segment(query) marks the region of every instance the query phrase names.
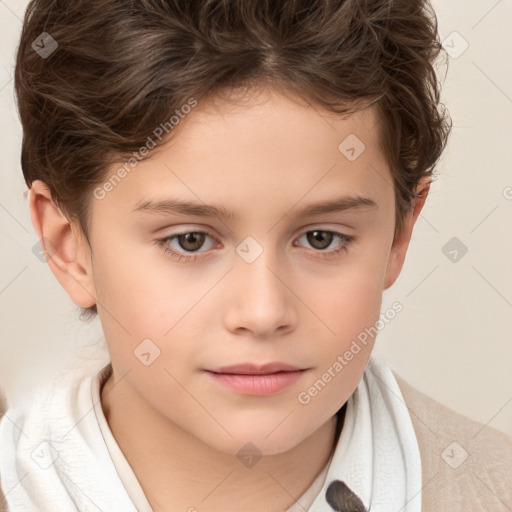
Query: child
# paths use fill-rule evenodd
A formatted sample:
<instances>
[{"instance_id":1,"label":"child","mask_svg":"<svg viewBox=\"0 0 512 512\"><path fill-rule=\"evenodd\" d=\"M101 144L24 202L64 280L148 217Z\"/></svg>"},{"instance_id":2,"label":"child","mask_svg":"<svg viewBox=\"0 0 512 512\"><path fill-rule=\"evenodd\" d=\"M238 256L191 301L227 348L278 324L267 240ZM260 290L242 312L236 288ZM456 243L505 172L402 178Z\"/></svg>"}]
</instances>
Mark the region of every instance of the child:
<instances>
[{"instance_id":1,"label":"child","mask_svg":"<svg viewBox=\"0 0 512 512\"><path fill-rule=\"evenodd\" d=\"M88 320L98 314L111 362L99 370L84 360L82 370L65 372L35 394L32 407L9 407L0 425L0 484L10 511L231 511L260 512L512 510L512 439L496 430L465 418L412 388L372 352L379 322L402 311L400 302L381 314L382 293L399 277L415 223L427 197L434 170L451 131L448 118L439 108L439 91L433 64L440 51L435 17L428 2L391 1L143 0L33 0L27 9L16 62L15 85L23 129L22 163L32 221L52 272Z\"/></svg>"}]
</instances>

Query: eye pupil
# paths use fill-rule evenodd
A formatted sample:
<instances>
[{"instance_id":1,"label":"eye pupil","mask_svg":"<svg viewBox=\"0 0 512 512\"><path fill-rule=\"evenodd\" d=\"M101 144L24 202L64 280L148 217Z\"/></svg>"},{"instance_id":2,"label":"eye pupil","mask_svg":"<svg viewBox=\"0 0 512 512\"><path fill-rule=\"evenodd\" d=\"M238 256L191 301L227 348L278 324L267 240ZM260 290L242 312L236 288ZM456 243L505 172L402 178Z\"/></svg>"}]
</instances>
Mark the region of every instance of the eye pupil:
<instances>
[{"instance_id":1,"label":"eye pupil","mask_svg":"<svg viewBox=\"0 0 512 512\"><path fill-rule=\"evenodd\" d=\"M203 233L198 233L192 232L190 233L183 234L178 237L179 244L183 249L191 251L198 249L202 246L204 242L204 238L205 234ZM192 246L187 247L186 244L191 244ZM181 242L184 240L185 245Z\"/></svg>"},{"instance_id":2,"label":"eye pupil","mask_svg":"<svg viewBox=\"0 0 512 512\"><path fill-rule=\"evenodd\" d=\"M333 234L329 232L322 230L315 230L307 233L308 240L315 248L322 249L329 246L332 241ZM315 245L317 242L321 242L319 248ZM324 242L327 240L327 243Z\"/></svg>"}]
</instances>

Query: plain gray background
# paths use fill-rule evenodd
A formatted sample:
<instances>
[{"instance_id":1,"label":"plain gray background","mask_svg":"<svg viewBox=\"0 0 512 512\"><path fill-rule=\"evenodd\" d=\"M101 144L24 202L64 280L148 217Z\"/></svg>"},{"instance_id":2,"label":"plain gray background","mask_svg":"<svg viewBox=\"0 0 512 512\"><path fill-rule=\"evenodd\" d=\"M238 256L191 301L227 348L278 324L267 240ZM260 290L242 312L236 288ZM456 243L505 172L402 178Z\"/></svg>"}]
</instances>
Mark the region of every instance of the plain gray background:
<instances>
[{"instance_id":1,"label":"plain gray background","mask_svg":"<svg viewBox=\"0 0 512 512\"><path fill-rule=\"evenodd\" d=\"M443 85L443 97L454 123L453 133L440 166L440 178L432 186L430 195L417 223L402 273L396 284L384 294L382 312L398 300L405 309L381 330L375 350L412 385L459 412L512 435L512 143L512 31L512 0L445 1L435 0L433 4L438 16L440 35L450 56L447 77L440 61L439 77ZM62 366L83 346L86 353L108 363L99 320L87 326L77 321L78 311L46 265L31 250L38 241L31 223L20 164L21 130L15 107L12 78L13 62L27 0L0 0L0 134L1 163L0 214L0 385L11 401L21 400L50 373ZM455 249L459 258L453 262Z\"/></svg>"}]
</instances>

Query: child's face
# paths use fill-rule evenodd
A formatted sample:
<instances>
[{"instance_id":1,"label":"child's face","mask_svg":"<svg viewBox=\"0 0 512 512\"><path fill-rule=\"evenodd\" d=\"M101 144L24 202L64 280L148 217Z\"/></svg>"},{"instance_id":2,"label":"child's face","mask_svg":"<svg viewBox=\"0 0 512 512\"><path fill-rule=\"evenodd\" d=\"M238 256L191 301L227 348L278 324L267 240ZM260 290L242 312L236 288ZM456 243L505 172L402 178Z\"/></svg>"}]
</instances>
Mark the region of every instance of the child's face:
<instances>
[{"instance_id":1,"label":"child's face","mask_svg":"<svg viewBox=\"0 0 512 512\"><path fill-rule=\"evenodd\" d=\"M377 142L378 132L373 110L362 111L343 121L312 107L277 96L260 98L250 106L224 105L200 104L182 121L176 138L168 145L155 150L151 158L139 164L101 199L94 199L91 220L91 283L117 379L126 374L123 384L149 404L161 419L170 421L212 447L234 454L249 440L264 453L278 453L292 448L328 421L355 390L372 350L374 339L352 342L379 320L382 292L398 277L406 248L393 243L395 206L392 179ZM248 362L258 365L279 361L305 370L293 384L269 395L251 395L226 387L205 370ZM172 199L202 205L215 205L235 214L237 219L135 210L143 201L164 201ZM329 202L344 196L358 196L370 199L376 206L297 217L297 213L310 205ZM166 252L156 241L183 232L206 232L208 236L182 237L168 241L167 247L183 256L181 260ZM342 154L338 147L347 137L355 135L366 146L362 153L350 138ZM331 230L355 238L349 243L332 234ZM351 361L344 355L352 347ZM346 249L334 254L345 243Z\"/></svg>"}]
</instances>

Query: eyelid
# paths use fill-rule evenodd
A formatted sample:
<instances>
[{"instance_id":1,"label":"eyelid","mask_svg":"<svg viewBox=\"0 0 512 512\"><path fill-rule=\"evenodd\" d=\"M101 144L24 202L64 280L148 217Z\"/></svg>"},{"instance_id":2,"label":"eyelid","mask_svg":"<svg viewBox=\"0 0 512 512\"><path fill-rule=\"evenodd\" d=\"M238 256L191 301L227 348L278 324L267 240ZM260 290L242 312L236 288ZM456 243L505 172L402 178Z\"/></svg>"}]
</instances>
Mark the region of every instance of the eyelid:
<instances>
[{"instance_id":1,"label":"eyelid","mask_svg":"<svg viewBox=\"0 0 512 512\"><path fill-rule=\"evenodd\" d=\"M293 236L294 240L299 237L308 232L317 230L322 231L337 233L346 237L354 236L349 232L355 229L345 225L341 227L338 225L327 225L330 223L312 223L312 224L304 226L294 231L294 235ZM169 233L165 236L160 237L160 240L174 236L178 236L190 233L204 233L217 242L219 242L219 237L213 234L210 229L201 225L184 225L184 227L178 231Z\"/></svg>"},{"instance_id":2,"label":"eyelid","mask_svg":"<svg viewBox=\"0 0 512 512\"><path fill-rule=\"evenodd\" d=\"M295 233L299 234L303 234L307 232L317 230L321 231L336 232L348 236L352 235L351 231L355 229L345 224L341 225L333 223L323 223L319 222L300 227Z\"/></svg>"}]
</instances>

